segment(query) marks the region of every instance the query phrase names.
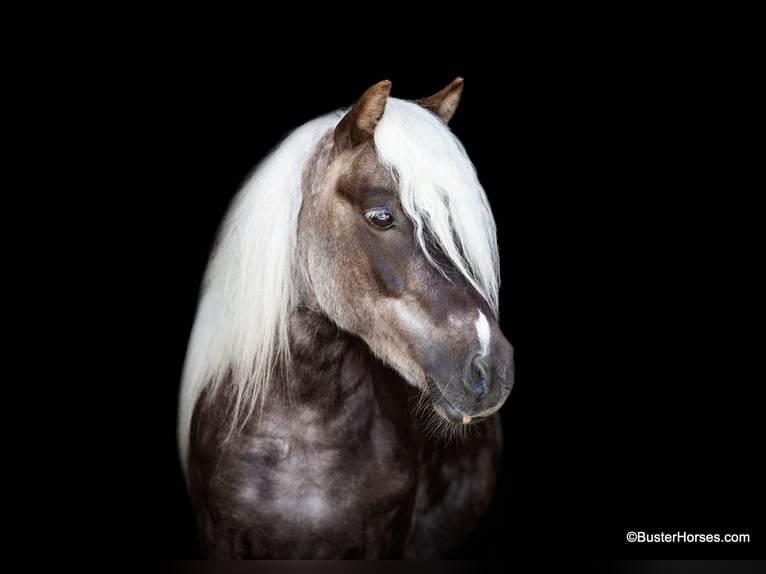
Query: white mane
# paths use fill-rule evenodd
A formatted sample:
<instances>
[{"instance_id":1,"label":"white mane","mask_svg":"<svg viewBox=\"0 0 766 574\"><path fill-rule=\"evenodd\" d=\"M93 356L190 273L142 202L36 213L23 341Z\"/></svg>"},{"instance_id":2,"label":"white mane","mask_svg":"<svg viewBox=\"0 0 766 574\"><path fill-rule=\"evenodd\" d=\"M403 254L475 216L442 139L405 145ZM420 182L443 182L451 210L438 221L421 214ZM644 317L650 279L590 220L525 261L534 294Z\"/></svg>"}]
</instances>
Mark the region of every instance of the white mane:
<instances>
[{"instance_id":1,"label":"white mane","mask_svg":"<svg viewBox=\"0 0 766 574\"><path fill-rule=\"evenodd\" d=\"M260 397L265 396L272 373L288 355L287 321L292 301L291 280L293 256L297 234L297 219L302 201L301 192L302 168L319 139L338 123L343 114L335 112L310 121L293 131L259 166L237 195L223 223L203 281L201 296L188 347L183 371L178 426L179 448L185 465L193 410L201 391L210 383L213 393L227 377L231 378L234 396L233 421L249 415Z\"/></svg>"},{"instance_id":2,"label":"white mane","mask_svg":"<svg viewBox=\"0 0 766 574\"><path fill-rule=\"evenodd\" d=\"M290 134L261 164L245 184L228 212L206 271L202 292L183 370L178 427L182 463L186 465L191 418L198 397L208 384L214 393L230 376L234 401L232 420L246 419L258 401L266 395L271 374L289 358L287 321L294 302L291 283L301 197L302 168L319 139L337 124L344 114L335 112L306 123ZM496 316L498 311L499 269L495 224L483 189L462 144L436 116L414 103L390 97L374 135L380 161L391 170L398 183L402 207L415 224L417 238L424 252L431 259L426 245L430 237L489 304Z\"/></svg>"},{"instance_id":3,"label":"white mane","mask_svg":"<svg viewBox=\"0 0 766 574\"><path fill-rule=\"evenodd\" d=\"M398 183L402 207L415 224L417 237L422 249L435 266L427 248L427 233L457 269L485 299L497 318L499 302L499 260L495 224L486 195L479 181L474 167L461 143L440 119L416 103L389 97L382 117L375 130L374 138L380 162L392 171Z\"/></svg>"}]
</instances>

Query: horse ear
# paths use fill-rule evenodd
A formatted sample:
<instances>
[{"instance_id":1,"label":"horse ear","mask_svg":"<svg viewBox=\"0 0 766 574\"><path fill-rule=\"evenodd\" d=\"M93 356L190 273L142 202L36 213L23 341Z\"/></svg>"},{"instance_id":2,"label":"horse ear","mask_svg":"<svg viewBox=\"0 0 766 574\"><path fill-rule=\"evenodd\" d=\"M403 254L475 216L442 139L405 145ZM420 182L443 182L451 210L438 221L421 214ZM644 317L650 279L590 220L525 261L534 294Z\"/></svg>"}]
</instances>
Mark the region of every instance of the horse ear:
<instances>
[{"instance_id":1,"label":"horse ear","mask_svg":"<svg viewBox=\"0 0 766 574\"><path fill-rule=\"evenodd\" d=\"M391 87L391 82L387 80L378 83L367 89L346 115L342 119L336 127L334 135L335 144L338 150L350 149L359 145L372 137L376 126L384 112L386 103Z\"/></svg>"},{"instance_id":2,"label":"horse ear","mask_svg":"<svg viewBox=\"0 0 766 574\"><path fill-rule=\"evenodd\" d=\"M429 97L417 101L418 104L431 111L447 123L452 119L460 101L464 84L463 78L457 77L443 89Z\"/></svg>"}]
</instances>

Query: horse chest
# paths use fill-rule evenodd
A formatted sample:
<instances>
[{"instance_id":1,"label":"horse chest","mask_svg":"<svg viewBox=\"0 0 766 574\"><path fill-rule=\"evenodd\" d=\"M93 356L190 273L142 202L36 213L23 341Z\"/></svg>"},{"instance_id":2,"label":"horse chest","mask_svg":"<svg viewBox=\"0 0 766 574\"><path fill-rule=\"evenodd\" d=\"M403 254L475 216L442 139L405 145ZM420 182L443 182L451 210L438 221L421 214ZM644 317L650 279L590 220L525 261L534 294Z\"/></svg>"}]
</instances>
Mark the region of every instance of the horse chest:
<instances>
[{"instance_id":1,"label":"horse chest","mask_svg":"<svg viewBox=\"0 0 766 574\"><path fill-rule=\"evenodd\" d=\"M406 430L409 413L398 417L378 403L370 410L356 408L352 398L345 416L327 417L320 411L293 406L289 411L281 408L266 413L264 419L222 447L213 434L201 433L192 441L194 458L190 483L198 505L201 539L206 554L222 557L321 558L354 557L365 558L439 555L439 549L453 547L489 504L500 447L499 424L487 425L472 439L437 448L429 447Z\"/></svg>"},{"instance_id":2,"label":"horse chest","mask_svg":"<svg viewBox=\"0 0 766 574\"><path fill-rule=\"evenodd\" d=\"M217 511L210 521L224 521L229 525L224 529L238 532L250 541L246 551L239 547L232 552L264 557L337 556L373 557L392 554L403 545L409 529L417 489L416 454L403 438L396 424L376 411L355 427L346 421L336 419L323 426L307 420L306 412L292 411L290 418L267 416L256 433L245 433L227 447L212 479L207 499ZM220 533L220 524L213 527Z\"/></svg>"},{"instance_id":3,"label":"horse chest","mask_svg":"<svg viewBox=\"0 0 766 574\"><path fill-rule=\"evenodd\" d=\"M243 494L256 494L261 506L265 503L279 513L300 516L308 522L332 520L349 512L363 512L385 500L396 501L414 486L410 449L402 442L397 440L390 422L383 420L375 420L366 436L349 436L348 432L338 432L334 429L312 428L293 433L278 431L274 434L261 434L249 440L250 452L239 460Z\"/></svg>"}]
</instances>

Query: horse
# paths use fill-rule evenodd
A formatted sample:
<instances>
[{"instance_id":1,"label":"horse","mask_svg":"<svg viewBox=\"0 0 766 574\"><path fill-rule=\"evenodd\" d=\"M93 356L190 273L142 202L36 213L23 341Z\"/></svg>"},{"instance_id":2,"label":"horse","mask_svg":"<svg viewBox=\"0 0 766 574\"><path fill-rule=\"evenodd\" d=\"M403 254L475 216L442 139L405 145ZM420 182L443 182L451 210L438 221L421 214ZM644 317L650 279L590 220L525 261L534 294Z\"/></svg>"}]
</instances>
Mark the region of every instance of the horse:
<instances>
[{"instance_id":1,"label":"horse","mask_svg":"<svg viewBox=\"0 0 766 574\"><path fill-rule=\"evenodd\" d=\"M498 327L499 261L495 222L484 190L464 147L448 126L462 96L463 78L458 78L432 96L415 101L391 97L389 80L370 86L350 108L318 117L293 130L258 166L235 197L220 228L206 270L183 369L178 418L180 456L203 555L213 558L433 558L447 556L464 541L490 506L501 458L503 434L498 411L509 395L514 381L514 349Z\"/></svg>"}]
</instances>

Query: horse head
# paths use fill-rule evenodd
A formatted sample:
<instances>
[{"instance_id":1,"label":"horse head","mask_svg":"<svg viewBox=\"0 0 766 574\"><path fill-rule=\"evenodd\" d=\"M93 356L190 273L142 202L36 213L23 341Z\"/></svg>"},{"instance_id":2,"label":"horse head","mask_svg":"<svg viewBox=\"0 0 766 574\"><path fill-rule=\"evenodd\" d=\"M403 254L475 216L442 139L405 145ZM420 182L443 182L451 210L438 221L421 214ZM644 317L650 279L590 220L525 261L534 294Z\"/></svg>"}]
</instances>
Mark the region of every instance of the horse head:
<instances>
[{"instance_id":1,"label":"horse head","mask_svg":"<svg viewBox=\"0 0 766 574\"><path fill-rule=\"evenodd\" d=\"M371 352L429 398L435 412L451 423L466 424L499 410L509 394L514 380L513 348L498 327L499 268L495 224L483 188L462 145L447 126L461 98L463 80L458 78L437 94L416 102L390 98L391 82L384 81L369 87L318 146L304 173L303 199L298 222L298 243L306 293L301 297L342 329L364 340Z\"/></svg>"}]
</instances>

